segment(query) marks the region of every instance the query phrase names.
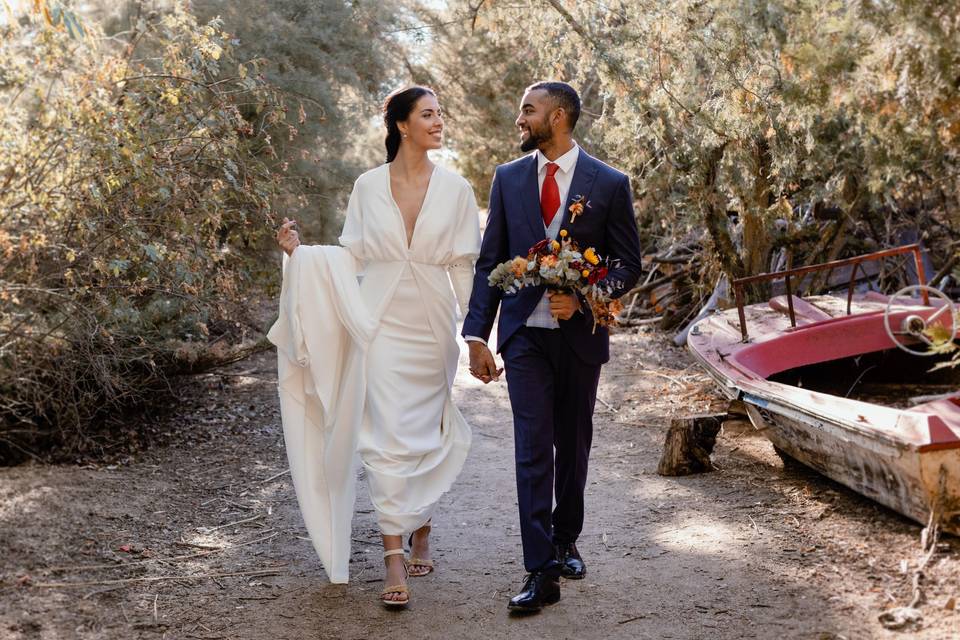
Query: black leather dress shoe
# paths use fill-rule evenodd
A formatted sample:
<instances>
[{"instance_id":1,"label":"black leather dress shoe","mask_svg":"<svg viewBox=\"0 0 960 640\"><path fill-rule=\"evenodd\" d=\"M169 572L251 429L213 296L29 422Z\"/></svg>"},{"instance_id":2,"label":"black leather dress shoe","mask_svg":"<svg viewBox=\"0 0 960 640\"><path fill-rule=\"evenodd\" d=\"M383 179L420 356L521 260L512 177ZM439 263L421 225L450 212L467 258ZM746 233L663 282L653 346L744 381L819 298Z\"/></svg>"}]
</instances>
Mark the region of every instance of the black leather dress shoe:
<instances>
[{"instance_id":1,"label":"black leather dress shoe","mask_svg":"<svg viewBox=\"0 0 960 640\"><path fill-rule=\"evenodd\" d=\"M574 543L562 544L557 546L558 552L558 559L561 565L561 576L568 579L583 579L586 574L586 567Z\"/></svg>"},{"instance_id":2,"label":"black leather dress shoe","mask_svg":"<svg viewBox=\"0 0 960 640\"><path fill-rule=\"evenodd\" d=\"M524 613L538 612L543 606L557 603L560 599L560 591L559 578L540 571L534 571L526 578L522 592L510 599L508 607L511 612Z\"/></svg>"}]
</instances>

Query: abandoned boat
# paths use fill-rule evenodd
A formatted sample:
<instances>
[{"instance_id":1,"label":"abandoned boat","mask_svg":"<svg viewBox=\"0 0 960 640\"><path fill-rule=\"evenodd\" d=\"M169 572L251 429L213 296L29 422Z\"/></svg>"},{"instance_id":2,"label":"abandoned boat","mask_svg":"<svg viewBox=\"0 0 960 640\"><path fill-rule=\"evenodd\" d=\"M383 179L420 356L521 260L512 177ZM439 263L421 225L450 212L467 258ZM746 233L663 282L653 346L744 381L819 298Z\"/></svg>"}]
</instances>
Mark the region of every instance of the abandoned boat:
<instances>
[{"instance_id":1,"label":"abandoned boat","mask_svg":"<svg viewBox=\"0 0 960 640\"><path fill-rule=\"evenodd\" d=\"M730 400L741 400L755 428L764 432L779 452L920 523L939 522L943 530L960 535L960 368L945 367L931 373L934 360L927 345L932 328L955 339L958 326L956 305L939 290L921 284L908 287L889 297L874 291L853 293L857 271L868 262L913 255L919 282L925 282L917 244L843 260L746 278L732 282L738 307L712 314L696 323L688 335L688 347ZM851 269L850 285L845 295L823 295L800 298L792 293L797 281L816 271ZM781 281L786 293L761 304L744 305L744 289L766 281Z\"/></svg>"}]
</instances>

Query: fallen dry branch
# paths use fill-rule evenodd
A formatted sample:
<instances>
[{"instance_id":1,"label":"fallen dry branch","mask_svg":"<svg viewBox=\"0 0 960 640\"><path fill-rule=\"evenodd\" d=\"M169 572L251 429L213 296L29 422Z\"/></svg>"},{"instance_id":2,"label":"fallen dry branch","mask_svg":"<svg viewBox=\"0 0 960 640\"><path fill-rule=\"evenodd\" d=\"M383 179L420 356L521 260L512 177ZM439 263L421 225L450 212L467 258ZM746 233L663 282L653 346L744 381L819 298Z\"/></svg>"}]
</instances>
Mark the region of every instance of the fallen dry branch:
<instances>
[{"instance_id":1,"label":"fallen dry branch","mask_svg":"<svg viewBox=\"0 0 960 640\"><path fill-rule=\"evenodd\" d=\"M646 276L630 293L630 304L617 320L621 326L643 326L656 323L661 329L669 330L692 318L699 306L704 292L698 284L702 281L703 262L699 245L687 243L671 247L662 253L644 255L643 261Z\"/></svg>"},{"instance_id":2,"label":"fallen dry branch","mask_svg":"<svg viewBox=\"0 0 960 640\"><path fill-rule=\"evenodd\" d=\"M175 546L179 546L209 550L218 551L228 547L222 546L205 545L199 544L186 542L181 540L174 543Z\"/></svg>"},{"instance_id":3,"label":"fallen dry branch","mask_svg":"<svg viewBox=\"0 0 960 640\"><path fill-rule=\"evenodd\" d=\"M691 254L676 256L671 257L655 255L649 257L649 261L661 264L686 264L696 260L695 256Z\"/></svg>"},{"instance_id":4,"label":"fallen dry branch","mask_svg":"<svg viewBox=\"0 0 960 640\"><path fill-rule=\"evenodd\" d=\"M140 565L155 562L170 562L203 557L210 555L219 551L231 547L223 547L218 549L201 552L193 554L169 557L159 557L133 561L110 563L91 565L73 565L46 567L41 569L41 571L48 572L83 571L105 569L114 569Z\"/></svg>"},{"instance_id":5,"label":"fallen dry branch","mask_svg":"<svg viewBox=\"0 0 960 640\"><path fill-rule=\"evenodd\" d=\"M661 315L648 318L644 318L637 320L618 320L618 325L627 327L642 326L659 323L665 318Z\"/></svg>"},{"instance_id":6,"label":"fallen dry branch","mask_svg":"<svg viewBox=\"0 0 960 640\"><path fill-rule=\"evenodd\" d=\"M646 293L651 291L662 285L669 283L683 277L687 272L684 270L679 270L674 273L666 275L639 286L632 291L639 293Z\"/></svg>"},{"instance_id":7,"label":"fallen dry branch","mask_svg":"<svg viewBox=\"0 0 960 640\"><path fill-rule=\"evenodd\" d=\"M277 531L269 535L259 538L245 542L236 544L225 548L230 549L249 545L254 544L268 540L280 535L281 532Z\"/></svg>"},{"instance_id":8,"label":"fallen dry branch","mask_svg":"<svg viewBox=\"0 0 960 640\"><path fill-rule=\"evenodd\" d=\"M142 582L153 582L171 580L183 580L212 579L241 576L257 576L280 575L279 568L285 568L286 564L275 568L235 572L216 573L193 575L169 575L95 581L73 582L34 583L30 586L37 588L62 588L96 586L116 584L124 584Z\"/></svg>"},{"instance_id":9,"label":"fallen dry branch","mask_svg":"<svg viewBox=\"0 0 960 640\"><path fill-rule=\"evenodd\" d=\"M282 476L286 475L290 473L289 469L285 470L285 471L275 474L264 480L259 483L264 484Z\"/></svg>"},{"instance_id":10,"label":"fallen dry branch","mask_svg":"<svg viewBox=\"0 0 960 640\"><path fill-rule=\"evenodd\" d=\"M681 389L686 388L687 385L679 380L672 377L666 374L648 369L643 369L638 371L609 374L605 374L606 377L640 376L649 374L663 378L676 385Z\"/></svg>"},{"instance_id":11,"label":"fallen dry branch","mask_svg":"<svg viewBox=\"0 0 960 640\"><path fill-rule=\"evenodd\" d=\"M921 558L912 573L911 582L912 596L909 604L902 607L895 607L884 612L878 618L880 622L885 628L893 630L909 630L918 628L924 618L917 606L926 599L920 585L926 568L936 551L940 532L941 504L946 491L946 470L941 466L939 481L939 499L930 512L927 525L921 532Z\"/></svg>"},{"instance_id":12,"label":"fallen dry branch","mask_svg":"<svg viewBox=\"0 0 960 640\"><path fill-rule=\"evenodd\" d=\"M281 532L275 532L271 534L247 541L211 549L197 553L177 556L157 557L133 561L87 565L73 565L46 567L39 571L50 573L72 571L88 571L104 569L119 569L156 562L174 562L205 557L216 553L266 541L280 535ZM188 546L200 546L187 543L176 543Z\"/></svg>"},{"instance_id":13,"label":"fallen dry branch","mask_svg":"<svg viewBox=\"0 0 960 640\"><path fill-rule=\"evenodd\" d=\"M224 528L226 528L255 521L261 519L264 514L258 514L258 515L248 518L211 528L201 527L202 532L208 534Z\"/></svg>"}]
</instances>

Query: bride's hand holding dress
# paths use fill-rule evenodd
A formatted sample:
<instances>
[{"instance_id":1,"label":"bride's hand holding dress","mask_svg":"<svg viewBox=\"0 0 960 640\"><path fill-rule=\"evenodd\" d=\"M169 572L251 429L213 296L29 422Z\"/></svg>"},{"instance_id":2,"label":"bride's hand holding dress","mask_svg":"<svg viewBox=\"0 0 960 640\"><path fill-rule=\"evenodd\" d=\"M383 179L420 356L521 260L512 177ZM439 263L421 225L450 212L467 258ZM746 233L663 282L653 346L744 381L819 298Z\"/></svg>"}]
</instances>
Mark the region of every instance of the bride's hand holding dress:
<instances>
[{"instance_id":1,"label":"bride's hand holding dress","mask_svg":"<svg viewBox=\"0 0 960 640\"><path fill-rule=\"evenodd\" d=\"M277 233L276 239L280 247L289 257L293 252L300 244L298 232L293 228L297 223L293 220L284 217L283 222Z\"/></svg>"}]
</instances>

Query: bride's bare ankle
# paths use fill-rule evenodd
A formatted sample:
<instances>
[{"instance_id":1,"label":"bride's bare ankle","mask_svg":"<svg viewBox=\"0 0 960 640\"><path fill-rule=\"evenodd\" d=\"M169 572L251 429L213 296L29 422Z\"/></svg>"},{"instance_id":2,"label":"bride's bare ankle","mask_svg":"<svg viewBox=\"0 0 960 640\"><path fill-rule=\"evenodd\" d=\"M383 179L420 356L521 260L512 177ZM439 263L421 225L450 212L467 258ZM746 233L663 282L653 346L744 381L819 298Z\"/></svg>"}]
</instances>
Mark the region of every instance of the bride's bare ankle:
<instances>
[{"instance_id":1,"label":"bride's bare ankle","mask_svg":"<svg viewBox=\"0 0 960 640\"><path fill-rule=\"evenodd\" d=\"M413 532L412 537L414 541L419 540L424 540L428 539L432 528L429 522L417 529Z\"/></svg>"},{"instance_id":2,"label":"bride's bare ankle","mask_svg":"<svg viewBox=\"0 0 960 640\"><path fill-rule=\"evenodd\" d=\"M404 584L407 574L406 559L402 556L398 555L385 558L385 577L386 581L392 584Z\"/></svg>"},{"instance_id":3,"label":"bride's bare ankle","mask_svg":"<svg viewBox=\"0 0 960 640\"><path fill-rule=\"evenodd\" d=\"M429 537L430 531L429 526L425 526L415 532L411 540L410 549L411 566L412 572L418 574L422 571L422 567L415 560L427 560L431 558Z\"/></svg>"}]
</instances>

